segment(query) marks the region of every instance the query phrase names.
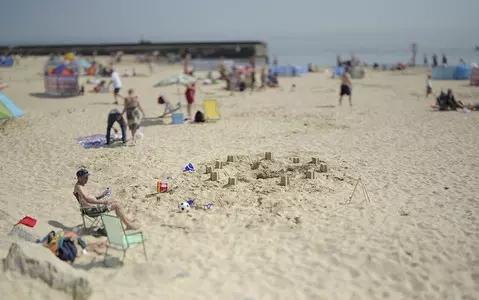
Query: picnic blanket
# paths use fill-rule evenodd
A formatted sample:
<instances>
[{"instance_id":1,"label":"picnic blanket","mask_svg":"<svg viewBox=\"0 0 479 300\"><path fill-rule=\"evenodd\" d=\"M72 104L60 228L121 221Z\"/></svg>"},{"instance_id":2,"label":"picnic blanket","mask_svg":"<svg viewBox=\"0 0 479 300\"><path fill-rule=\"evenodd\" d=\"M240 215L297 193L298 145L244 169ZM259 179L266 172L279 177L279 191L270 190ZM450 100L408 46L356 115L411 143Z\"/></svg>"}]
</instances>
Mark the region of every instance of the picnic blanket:
<instances>
[{"instance_id":1,"label":"picnic blanket","mask_svg":"<svg viewBox=\"0 0 479 300\"><path fill-rule=\"evenodd\" d=\"M84 149L101 147L105 145L106 145L106 136L103 134L96 134L96 135L81 137L75 139L76 141L82 145ZM119 136L114 135L112 138L113 142L121 140L121 136L117 137Z\"/></svg>"}]
</instances>

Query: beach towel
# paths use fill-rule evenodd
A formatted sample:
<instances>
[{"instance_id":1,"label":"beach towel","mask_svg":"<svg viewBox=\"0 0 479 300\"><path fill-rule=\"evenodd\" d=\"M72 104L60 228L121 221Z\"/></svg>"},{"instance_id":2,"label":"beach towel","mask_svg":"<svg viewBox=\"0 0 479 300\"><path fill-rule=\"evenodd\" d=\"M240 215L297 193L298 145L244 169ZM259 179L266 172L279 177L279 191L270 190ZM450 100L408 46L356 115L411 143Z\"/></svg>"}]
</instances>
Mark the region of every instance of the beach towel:
<instances>
[{"instance_id":1,"label":"beach towel","mask_svg":"<svg viewBox=\"0 0 479 300\"><path fill-rule=\"evenodd\" d=\"M82 145L84 149L101 147L105 145L106 145L106 136L103 134L96 134L96 135L81 137L75 139L76 141ZM121 141L121 135L120 137L114 136L112 140L113 140L113 142L117 141Z\"/></svg>"}]
</instances>

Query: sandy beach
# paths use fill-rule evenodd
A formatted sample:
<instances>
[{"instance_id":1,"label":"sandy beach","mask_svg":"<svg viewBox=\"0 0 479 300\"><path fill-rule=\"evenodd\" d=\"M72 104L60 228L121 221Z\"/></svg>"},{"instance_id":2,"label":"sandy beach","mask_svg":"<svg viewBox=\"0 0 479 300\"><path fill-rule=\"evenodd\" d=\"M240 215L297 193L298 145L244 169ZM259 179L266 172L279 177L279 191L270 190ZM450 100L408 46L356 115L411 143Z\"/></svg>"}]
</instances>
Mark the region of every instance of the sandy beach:
<instances>
[{"instance_id":1,"label":"sandy beach","mask_svg":"<svg viewBox=\"0 0 479 300\"><path fill-rule=\"evenodd\" d=\"M184 88L171 87L153 88L157 81L182 72L182 66L157 66L152 76L123 78L123 95L129 87L136 89L147 117L141 129L145 136L134 145L84 149L74 138L105 133L108 112L115 107L112 94L93 94L63 99L43 97L44 83L41 71L46 58L27 58L17 67L0 70L0 75L9 86L4 92L25 112L25 116L10 121L0 126L0 257L5 257L12 241L19 240L7 234L23 214L36 218L39 224L30 231L41 238L51 230L70 229L82 223L77 203L72 194L78 168L85 167L92 173L87 188L97 194L110 186L113 196L125 209L128 215L138 219L146 238L147 263L140 246L128 250L123 266L103 267L103 255L93 252L78 258L73 267L86 270L94 289L92 299L361 299L479 299L479 293L479 134L479 112L436 112L427 107L435 102L433 97L425 98L427 69L368 72L366 78L353 81L353 108L344 99L342 108L338 106L339 80L330 78L330 72L312 73L296 78L279 78L283 89L231 95L223 90L224 84L199 87L195 111L201 108L203 99L217 99L222 119L215 123L171 125L169 118L162 121L149 119L163 114L164 107L155 101L160 93L173 103L184 100ZM458 99L467 102L479 102L479 88L469 86L469 81L433 81L434 92L452 87ZM220 180L212 183L204 169L219 160L226 162L227 155L235 155L236 161L225 165L219 172ZM2 274L5 299L22 299L28 294L21 294L8 274ZM174 176L171 192L155 195L156 179L167 174ZM192 198L200 206L212 202L212 209L193 209L186 213L179 212L178 204ZM29 299L66 299L64 294L30 291ZM117 71L134 67L140 73L148 74L147 66L126 58ZM362 179L371 201L359 190L349 199L358 178ZM312 157L317 157L328 166L328 172L319 173L319 166L310 164ZM285 174L290 176L290 186L279 186L279 178ZM197 167L195 172L181 172L188 162ZM316 179L305 179L306 171L316 171ZM237 186L227 186L229 177L237 178ZM273 161L264 161L265 152L273 152ZM106 237L95 238L88 236L87 241L105 241ZM38 285L37 290L50 291L46 285ZM190 272L185 276L178 276L185 267ZM292 163L291 157L299 157L299 163ZM293 82L297 90L289 92Z\"/></svg>"}]
</instances>

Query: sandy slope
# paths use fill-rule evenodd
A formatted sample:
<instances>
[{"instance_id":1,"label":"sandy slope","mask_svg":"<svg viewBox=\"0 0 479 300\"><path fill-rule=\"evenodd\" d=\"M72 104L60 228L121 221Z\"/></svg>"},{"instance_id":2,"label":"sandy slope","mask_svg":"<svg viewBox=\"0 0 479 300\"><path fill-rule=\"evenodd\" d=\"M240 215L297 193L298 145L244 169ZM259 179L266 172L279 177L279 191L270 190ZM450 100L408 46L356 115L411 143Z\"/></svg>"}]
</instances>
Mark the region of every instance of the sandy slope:
<instances>
[{"instance_id":1,"label":"sandy slope","mask_svg":"<svg viewBox=\"0 0 479 300\"><path fill-rule=\"evenodd\" d=\"M84 165L93 173L89 185L96 193L108 186L130 215L140 219L147 238L148 263L144 262L141 246L130 250L122 268L103 268L95 254L78 259L78 267L86 268L97 286L94 299L134 298L160 299L477 299L479 294L479 227L478 214L479 138L477 133L479 113L434 113L427 107L433 100L424 99L425 76L423 71L400 73L370 73L366 79L354 81L354 109L337 107L338 82L323 74L311 74L299 79L282 79L286 89L231 96L217 86L201 87L199 105L203 97L219 99L223 119L215 124L173 126L150 121L143 128L146 137L133 146L85 150L73 140L77 137L101 133L106 130L106 117L113 99L111 94L95 94L69 99L48 99L31 94L43 92L43 82L38 73L44 61L30 59L14 70L0 70L0 76L12 86L5 91L26 113L25 117L9 122L0 129L0 208L16 218L23 212L39 219L39 225L33 232L42 236L53 226L73 227L81 222L72 193L75 170ZM181 71L179 67L157 68L153 77L124 79L125 88L136 88L149 117L161 114L164 108L155 103L160 91L173 102L180 100L176 87L156 89L151 86L158 80ZM467 86L467 82L434 82L434 89L452 87L464 101L479 100L479 90ZM215 160L226 160L226 155L238 155L238 161L224 166L219 183L211 182L203 172L206 165L213 165ZM173 173L175 188L168 194L149 196L155 190L155 177ZM328 174L318 174L315 180L304 180L304 171L317 168L308 163L313 156L325 161L331 170ZM213 209L178 213L177 204L189 198L201 204L213 201ZM359 175L363 178L371 199L369 204L358 191L351 204L346 204ZM285 172L291 174L291 187L279 187L277 175ZM4 216L0 220L2 234L7 233L12 221ZM189 161L197 166L197 173L181 173L183 167ZM265 151L273 151L275 162L261 161ZM236 176L239 180L237 187L226 186L227 178ZM182 267L189 267L190 277L177 278ZM9 241L3 238L0 254L6 253ZM300 164L293 164L289 159L293 156L300 157ZM295 82L298 90L290 94L288 87ZM147 73L147 68L141 64L136 70ZM257 179L260 172L273 178Z\"/></svg>"}]
</instances>

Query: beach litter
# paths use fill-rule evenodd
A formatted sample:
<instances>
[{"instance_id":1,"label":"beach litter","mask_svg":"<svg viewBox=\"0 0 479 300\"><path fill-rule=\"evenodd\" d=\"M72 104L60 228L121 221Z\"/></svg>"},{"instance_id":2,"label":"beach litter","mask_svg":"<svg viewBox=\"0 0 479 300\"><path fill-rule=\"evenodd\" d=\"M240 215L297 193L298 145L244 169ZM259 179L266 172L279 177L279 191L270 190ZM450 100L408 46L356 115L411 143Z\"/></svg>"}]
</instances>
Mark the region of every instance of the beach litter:
<instances>
[{"instance_id":1,"label":"beach litter","mask_svg":"<svg viewBox=\"0 0 479 300\"><path fill-rule=\"evenodd\" d=\"M191 276L191 272L190 272L188 267L183 267L173 276L173 280L175 278L182 278Z\"/></svg>"}]
</instances>

